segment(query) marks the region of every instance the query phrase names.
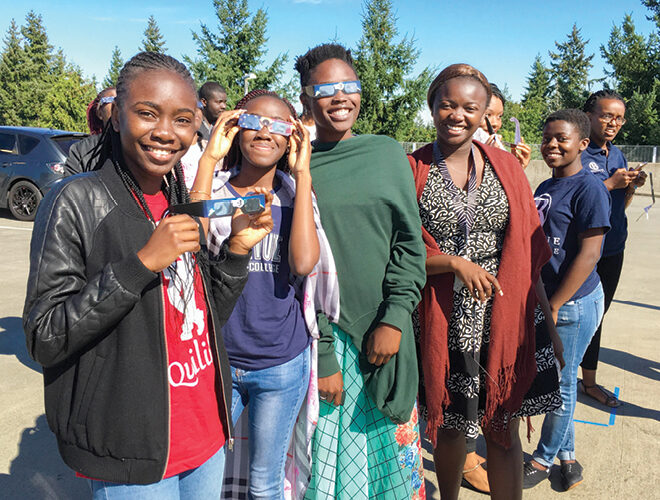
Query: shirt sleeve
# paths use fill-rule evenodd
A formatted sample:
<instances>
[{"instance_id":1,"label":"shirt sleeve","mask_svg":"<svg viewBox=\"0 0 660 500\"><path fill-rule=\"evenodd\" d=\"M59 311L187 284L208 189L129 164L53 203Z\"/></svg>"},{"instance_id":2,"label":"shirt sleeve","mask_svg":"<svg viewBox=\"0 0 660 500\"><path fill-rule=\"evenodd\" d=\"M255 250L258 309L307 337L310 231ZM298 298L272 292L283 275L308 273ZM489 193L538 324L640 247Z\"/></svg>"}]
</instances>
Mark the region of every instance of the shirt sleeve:
<instances>
[{"instance_id":1,"label":"shirt sleeve","mask_svg":"<svg viewBox=\"0 0 660 500\"><path fill-rule=\"evenodd\" d=\"M574 209L576 225L578 235L589 229L604 227L606 233L610 228L611 196L602 182L588 182L583 188L576 197L574 201Z\"/></svg>"}]
</instances>

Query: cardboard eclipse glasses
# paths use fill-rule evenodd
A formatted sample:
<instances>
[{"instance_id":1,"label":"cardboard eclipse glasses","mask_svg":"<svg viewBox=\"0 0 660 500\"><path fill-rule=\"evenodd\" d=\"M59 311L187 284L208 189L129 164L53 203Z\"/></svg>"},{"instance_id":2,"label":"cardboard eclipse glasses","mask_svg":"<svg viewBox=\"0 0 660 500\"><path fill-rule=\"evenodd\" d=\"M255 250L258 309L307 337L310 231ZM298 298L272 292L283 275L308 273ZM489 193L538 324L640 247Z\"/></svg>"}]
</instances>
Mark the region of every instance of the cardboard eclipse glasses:
<instances>
[{"instance_id":1,"label":"cardboard eclipse glasses","mask_svg":"<svg viewBox=\"0 0 660 500\"><path fill-rule=\"evenodd\" d=\"M351 81L319 84L317 85L311 85L303 87L304 92L309 96L317 99L334 96L339 90L346 94L361 93L361 84L359 80Z\"/></svg>"},{"instance_id":2,"label":"cardboard eclipse glasses","mask_svg":"<svg viewBox=\"0 0 660 500\"><path fill-rule=\"evenodd\" d=\"M238 125L240 128L258 131L265 127L266 127L269 132L285 136L289 136L293 133L294 127L292 123L280 120L276 120L258 115L253 114L243 113L238 117Z\"/></svg>"}]
</instances>

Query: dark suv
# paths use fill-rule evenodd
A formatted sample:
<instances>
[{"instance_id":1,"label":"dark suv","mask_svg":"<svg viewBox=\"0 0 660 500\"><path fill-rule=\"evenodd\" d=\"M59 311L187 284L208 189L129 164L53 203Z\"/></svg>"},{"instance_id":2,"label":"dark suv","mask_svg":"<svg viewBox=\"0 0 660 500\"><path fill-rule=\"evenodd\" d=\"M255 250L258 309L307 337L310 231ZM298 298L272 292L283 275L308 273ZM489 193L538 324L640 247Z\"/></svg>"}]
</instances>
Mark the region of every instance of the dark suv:
<instances>
[{"instance_id":1,"label":"dark suv","mask_svg":"<svg viewBox=\"0 0 660 500\"><path fill-rule=\"evenodd\" d=\"M33 220L39 203L47 191L64 177L63 165L72 145L84 138L87 134L50 129L20 127L0 126L0 208L9 208L14 217L20 220Z\"/></svg>"}]
</instances>

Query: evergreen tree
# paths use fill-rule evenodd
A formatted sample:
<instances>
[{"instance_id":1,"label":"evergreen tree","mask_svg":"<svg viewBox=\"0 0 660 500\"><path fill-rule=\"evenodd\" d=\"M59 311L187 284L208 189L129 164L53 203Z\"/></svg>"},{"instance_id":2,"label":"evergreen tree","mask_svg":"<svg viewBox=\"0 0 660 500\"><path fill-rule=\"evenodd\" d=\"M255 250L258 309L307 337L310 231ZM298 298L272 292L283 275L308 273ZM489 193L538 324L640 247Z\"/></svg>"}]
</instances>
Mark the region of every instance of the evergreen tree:
<instances>
[{"instance_id":1,"label":"evergreen tree","mask_svg":"<svg viewBox=\"0 0 660 500\"><path fill-rule=\"evenodd\" d=\"M104 88L116 86L117 80L120 72L124 64L119 48L116 45L113 50L109 70L107 75L103 81L103 86Z\"/></svg>"},{"instance_id":2,"label":"evergreen tree","mask_svg":"<svg viewBox=\"0 0 660 500\"><path fill-rule=\"evenodd\" d=\"M268 67L262 68L268 39L266 35L267 17L265 10L259 9L251 16L246 0L214 0L215 13L218 21L217 32L202 22L199 34L193 31L193 38L197 46L197 59L184 58L191 70L196 81L201 84L207 81L216 81L227 89L228 106L233 106L243 95L243 75L253 73L258 77L250 82L250 88L267 88L291 97L288 84L280 84L284 63L289 59L287 54L279 54Z\"/></svg>"},{"instance_id":3,"label":"evergreen tree","mask_svg":"<svg viewBox=\"0 0 660 500\"><path fill-rule=\"evenodd\" d=\"M13 18L4 41L5 45L0 60L0 125L14 125L20 123L19 111L16 104L21 101L21 82L22 78L21 69L25 59L25 55L22 46L22 37L19 29Z\"/></svg>"},{"instance_id":4,"label":"evergreen tree","mask_svg":"<svg viewBox=\"0 0 660 500\"><path fill-rule=\"evenodd\" d=\"M568 36L566 41L562 43L555 42L557 52L549 52L551 60L551 71L553 86L555 106L559 108L580 108L588 95L588 73L592 65L591 61L595 55L586 55L585 50L588 40L584 41L580 35L580 31L574 23L571 33Z\"/></svg>"},{"instance_id":5,"label":"evergreen tree","mask_svg":"<svg viewBox=\"0 0 660 500\"><path fill-rule=\"evenodd\" d=\"M636 31L632 17L628 15L624 18L622 25L613 27L607 45L601 45L601 54L611 68L604 70L612 81L616 90L627 100L627 109L626 113L628 122L621 132L623 141L630 144L657 144L660 140L660 48L658 44L658 35L652 32L647 39Z\"/></svg>"},{"instance_id":6,"label":"evergreen tree","mask_svg":"<svg viewBox=\"0 0 660 500\"><path fill-rule=\"evenodd\" d=\"M642 0L642 2L645 6L651 10L651 16L647 16L647 19L654 21L659 31L660 29L660 0Z\"/></svg>"},{"instance_id":7,"label":"evergreen tree","mask_svg":"<svg viewBox=\"0 0 660 500\"><path fill-rule=\"evenodd\" d=\"M551 112L550 101L550 97L552 90L549 70L544 65L540 55L536 55L531 70L527 78L527 82L521 103L521 108L517 117L521 125L521 131L528 143L540 143L542 132L542 125L547 115Z\"/></svg>"},{"instance_id":8,"label":"evergreen tree","mask_svg":"<svg viewBox=\"0 0 660 500\"><path fill-rule=\"evenodd\" d=\"M78 67L68 65L57 76L45 97L41 110L39 126L74 131L87 131L87 126L86 112L87 104L93 100L97 94L95 82L86 80Z\"/></svg>"},{"instance_id":9,"label":"evergreen tree","mask_svg":"<svg viewBox=\"0 0 660 500\"><path fill-rule=\"evenodd\" d=\"M150 15L148 21L148 25L144 32L144 37L141 49L143 51L150 52L165 53L166 51L165 43L163 35L162 35L155 19L153 15Z\"/></svg>"},{"instance_id":10,"label":"evergreen tree","mask_svg":"<svg viewBox=\"0 0 660 500\"><path fill-rule=\"evenodd\" d=\"M407 79L406 77L412 70L420 52L415 48L413 39L406 36L396 44L394 40L398 33L395 17L390 0L366 0L362 21L363 32L354 55L356 70L362 85L361 108L354 130L359 133L385 134L400 140L410 136L417 116L425 100L426 91L431 81L431 71L426 67L418 77Z\"/></svg>"}]
</instances>

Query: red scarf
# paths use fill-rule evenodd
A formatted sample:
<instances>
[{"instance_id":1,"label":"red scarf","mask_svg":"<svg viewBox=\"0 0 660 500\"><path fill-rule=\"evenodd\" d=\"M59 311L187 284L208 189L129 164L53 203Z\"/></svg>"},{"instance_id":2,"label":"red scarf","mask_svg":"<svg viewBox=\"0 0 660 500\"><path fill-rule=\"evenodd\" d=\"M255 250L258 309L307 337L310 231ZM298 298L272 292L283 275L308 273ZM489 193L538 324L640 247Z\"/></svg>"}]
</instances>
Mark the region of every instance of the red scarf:
<instances>
[{"instance_id":1,"label":"red scarf","mask_svg":"<svg viewBox=\"0 0 660 500\"><path fill-rule=\"evenodd\" d=\"M486 377L486 401L485 414L481 423L482 429L507 448L510 444L508 429L496 425L502 412L514 413L520 409L524 397L536 375L534 313L537 302L535 287L542 267L550 258L550 250L539 219L528 180L514 156L506 152L474 141L488 159L503 187L509 203L509 220L504 239L497 278L504 292L503 296L495 295L493 299L489 348L486 369L493 379ZM454 275L449 273L428 276L419 307L421 328L420 347L428 413L427 434L436 447L437 428L443 424L443 409L451 402L446 383L449 370L448 339L448 323L452 312ZM418 201L422 194L433 158L433 144L428 144L408 156L413 171ZM432 236L422 227L428 257L442 254Z\"/></svg>"}]
</instances>

